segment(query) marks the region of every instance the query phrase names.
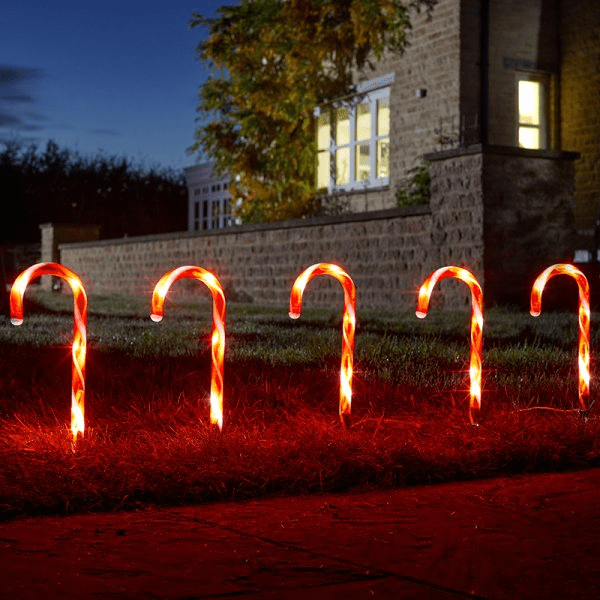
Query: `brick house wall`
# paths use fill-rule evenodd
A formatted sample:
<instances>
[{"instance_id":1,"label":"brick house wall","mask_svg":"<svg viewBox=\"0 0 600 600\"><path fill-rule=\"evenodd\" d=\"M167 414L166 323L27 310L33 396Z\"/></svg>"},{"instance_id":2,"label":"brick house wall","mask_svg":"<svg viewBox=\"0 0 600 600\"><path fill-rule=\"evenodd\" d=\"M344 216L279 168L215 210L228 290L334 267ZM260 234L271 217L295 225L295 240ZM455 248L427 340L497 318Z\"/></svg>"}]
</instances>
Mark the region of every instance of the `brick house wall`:
<instances>
[{"instance_id":1,"label":"brick house wall","mask_svg":"<svg viewBox=\"0 0 600 600\"><path fill-rule=\"evenodd\" d=\"M575 165L574 209L576 227L592 232L598 213L600 198L600 179L597 174L600 158L600 121L596 105L600 84L600 55L597 51L600 39L600 3L595 0L439 0L429 19L425 11L411 13L412 27L407 34L409 45L402 56L385 53L382 59L355 75L355 83L360 84L393 74L390 90L390 183L382 187L330 194L321 198L333 211L360 212L388 209L396 206L396 191L406 179L408 170L420 164L424 155L479 143L511 147L518 147L517 81L523 77L539 77L547 85L546 112L546 150L580 151L581 156Z\"/></svg>"},{"instance_id":2,"label":"brick house wall","mask_svg":"<svg viewBox=\"0 0 600 600\"><path fill-rule=\"evenodd\" d=\"M576 2L563 0L560 7L561 31L561 76L560 115L562 123L562 147L576 150L582 154L575 166L575 221L578 229L593 229L599 216L600 198L600 109L599 105L600 85L600 4L597 0L580 0Z\"/></svg>"},{"instance_id":3,"label":"brick house wall","mask_svg":"<svg viewBox=\"0 0 600 600\"><path fill-rule=\"evenodd\" d=\"M356 74L357 83L391 73L395 75L390 92L391 132L390 183L384 188L334 195L333 201L357 212L396 206L395 192L407 175L407 171L418 164L425 154L481 143L514 148L518 146L517 81L523 77L539 77L547 86L546 111L546 150L578 151L582 156L575 164L575 185L573 189L575 221L578 228L594 228L600 200L600 179L597 174L600 163L600 121L597 101L600 90L600 4L595 0L576 2L565 0L440 0L433 10L431 21L424 13L413 15L413 27L408 34L410 45L402 56L387 54L375 66L375 70L366 69ZM487 31L481 24L487 10L489 19ZM425 97L417 97L416 90L426 90Z\"/></svg>"},{"instance_id":4,"label":"brick house wall","mask_svg":"<svg viewBox=\"0 0 600 600\"><path fill-rule=\"evenodd\" d=\"M517 129L518 116L517 111L517 83L518 77L526 74L539 75L547 79L549 87L548 110L548 134L547 149L559 149L556 127L556 115L557 107L555 95L560 57L559 52L559 3L555 0L491 0L489 6L490 25L489 30L489 73L488 142L493 145L518 146Z\"/></svg>"},{"instance_id":5,"label":"brick house wall","mask_svg":"<svg viewBox=\"0 0 600 600\"><path fill-rule=\"evenodd\" d=\"M368 68L356 73L355 82L360 83L392 73L396 75L390 91L390 185L380 189L339 194L335 196L337 202L346 202L349 211L356 212L385 209L396 206L395 194L398 187L404 179L408 170L420 164L423 155L443 148L439 141L440 135L456 135L460 119L459 101L460 95L460 46L461 0L441 0L436 6L430 20L424 11L412 14L412 28L407 35L409 46L401 56L386 52L382 59L374 62L375 70ZM426 93L422 98L416 95L421 89Z\"/></svg>"}]
</instances>

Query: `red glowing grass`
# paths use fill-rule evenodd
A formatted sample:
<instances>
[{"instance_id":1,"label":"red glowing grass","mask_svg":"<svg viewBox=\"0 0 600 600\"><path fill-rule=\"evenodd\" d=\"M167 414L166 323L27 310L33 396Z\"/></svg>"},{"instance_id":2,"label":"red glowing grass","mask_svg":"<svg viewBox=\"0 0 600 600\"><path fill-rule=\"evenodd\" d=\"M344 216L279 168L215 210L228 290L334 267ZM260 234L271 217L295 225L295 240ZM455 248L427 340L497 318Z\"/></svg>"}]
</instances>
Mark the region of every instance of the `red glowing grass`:
<instances>
[{"instance_id":1,"label":"red glowing grass","mask_svg":"<svg viewBox=\"0 0 600 600\"><path fill-rule=\"evenodd\" d=\"M329 275L336 278L342 285L344 292L343 336L342 345L342 355L340 379L340 401L339 410L341 421L345 425L351 410L353 364L356 294L355 286L351 278L343 269L336 265L327 263L320 263L307 268L294 282L290 296L290 305L289 316L295 319L300 317L302 306L302 296L307 283L314 277L321 275Z\"/></svg>"},{"instance_id":2,"label":"red glowing grass","mask_svg":"<svg viewBox=\"0 0 600 600\"><path fill-rule=\"evenodd\" d=\"M183 278L195 278L204 283L209 289L213 298L213 323L211 341L212 355L211 378L210 417L211 426L216 424L221 431L223 423L223 399L225 332L225 324L226 304L222 288L217 278L210 272L200 267L194 266L182 266L165 274L155 286L152 297L151 314L151 319L156 322L162 320L164 312L164 299L171 285L176 281Z\"/></svg>"},{"instance_id":3,"label":"red glowing grass","mask_svg":"<svg viewBox=\"0 0 600 600\"><path fill-rule=\"evenodd\" d=\"M87 317L87 299L85 290L79 277L68 268L56 263L47 262L34 265L22 272L16 279L11 289L10 296L10 304L11 324L20 326L23 322L23 299L25 291L30 281L43 275L51 275L63 278L69 283L74 295L74 336L72 348L72 392L71 415L71 429L74 443L79 433L83 436L85 427L84 416L85 376Z\"/></svg>"},{"instance_id":4,"label":"red glowing grass","mask_svg":"<svg viewBox=\"0 0 600 600\"><path fill-rule=\"evenodd\" d=\"M590 326L589 285L586 277L580 270L569 264L556 264L547 268L537 277L532 288L530 303L530 314L535 317L539 316L541 312L541 301L542 293L547 282L553 276L562 274L572 276L577 283L579 294L579 353L578 357L579 373L579 400L582 411L587 411L589 402L590 392L589 386L590 382L589 362L590 358L589 350L590 342Z\"/></svg>"},{"instance_id":5,"label":"red glowing grass","mask_svg":"<svg viewBox=\"0 0 600 600\"><path fill-rule=\"evenodd\" d=\"M483 307L483 294L479 284L471 272L463 268L452 266L441 268L432 273L422 285L419 291L418 304L416 314L418 318L425 318L428 310L430 295L438 280L450 277L455 277L465 282L471 290L472 298L471 336L470 351L470 397L469 416L471 424L476 424L481 405L482 349Z\"/></svg>"}]
</instances>

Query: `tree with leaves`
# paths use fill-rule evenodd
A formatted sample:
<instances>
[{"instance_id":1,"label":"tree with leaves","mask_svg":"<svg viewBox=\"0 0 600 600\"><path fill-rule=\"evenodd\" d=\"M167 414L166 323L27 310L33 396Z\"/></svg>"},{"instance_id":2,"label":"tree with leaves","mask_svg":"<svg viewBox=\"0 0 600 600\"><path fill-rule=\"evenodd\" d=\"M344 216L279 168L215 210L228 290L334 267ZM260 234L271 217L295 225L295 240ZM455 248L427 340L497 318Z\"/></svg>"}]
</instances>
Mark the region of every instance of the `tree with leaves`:
<instances>
[{"instance_id":1,"label":"tree with leaves","mask_svg":"<svg viewBox=\"0 0 600 600\"><path fill-rule=\"evenodd\" d=\"M231 189L232 197L243 199L238 215L246 222L273 221L311 215L317 211L315 176L316 150L314 110L318 106L355 93L352 76L354 69L361 69L387 51L402 53L406 46L406 33L410 26L409 14L411 9L432 9L437 0L241 0L240 5L220 7L218 18L210 19L194 12L190 26L209 26L209 35L197 48L197 57L209 67L211 74L200 90L199 121L208 122L197 128L191 153L200 152L214 159L218 170L232 174Z\"/></svg>"}]
</instances>

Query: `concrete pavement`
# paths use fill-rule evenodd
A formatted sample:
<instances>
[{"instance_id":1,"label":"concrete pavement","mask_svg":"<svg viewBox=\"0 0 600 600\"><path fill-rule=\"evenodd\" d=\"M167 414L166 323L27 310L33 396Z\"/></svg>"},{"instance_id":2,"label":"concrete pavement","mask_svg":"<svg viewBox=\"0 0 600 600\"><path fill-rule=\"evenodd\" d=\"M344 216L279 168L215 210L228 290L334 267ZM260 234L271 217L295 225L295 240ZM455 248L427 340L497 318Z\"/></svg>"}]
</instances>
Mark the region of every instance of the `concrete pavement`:
<instances>
[{"instance_id":1,"label":"concrete pavement","mask_svg":"<svg viewBox=\"0 0 600 600\"><path fill-rule=\"evenodd\" d=\"M186 507L20 520L0 524L0 598L31 599L125 598L186 600L235 596L259 598L369 598L438 599L463 598L600 600L600 468L576 472L511 477L365 493L267 499Z\"/></svg>"}]
</instances>

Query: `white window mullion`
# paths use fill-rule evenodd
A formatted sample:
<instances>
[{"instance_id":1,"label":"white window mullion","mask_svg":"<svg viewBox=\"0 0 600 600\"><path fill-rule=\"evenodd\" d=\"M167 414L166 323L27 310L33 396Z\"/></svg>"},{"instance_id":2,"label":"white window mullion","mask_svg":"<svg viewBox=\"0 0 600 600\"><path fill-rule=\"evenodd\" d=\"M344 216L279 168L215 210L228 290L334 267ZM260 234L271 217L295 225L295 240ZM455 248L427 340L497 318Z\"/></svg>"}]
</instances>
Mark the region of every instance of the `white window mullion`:
<instances>
[{"instance_id":1,"label":"white window mullion","mask_svg":"<svg viewBox=\"0 0 600 600\"><path fill-rule=\"evenodd\" d=\"M370 175L369 182L371 185L375 185L377 181L376 163L377 155L377 102L377 98L371 98L369 103L371 120L371 129L372 135L370 141Z\"/></svg>"},{"instance_id":2,"label":"white window mullion","mask_svg":"<svg viewBox=\"0 0 600 600\"><path fill-rule=\"evenodd\" d=\"M335 112L333 108L328 108L330 115L330 141L329 139L330 146L329 167L330 179L329 192L333 191L335 184L335 146Z\"/></svg>"},{"instance_id":3,"label":"white window mullion","mask_svg":"<svg viewBox=\"0 0 600 600\"><path fill-rule=\"evenodd\" d=\"M349 164L349 178L348 187L351 189L354 185L356 181L356 149L357 145L356 138L356 104L349 107L350 130L349 151L350 157Z\"/></svg>"}]
</instances>

